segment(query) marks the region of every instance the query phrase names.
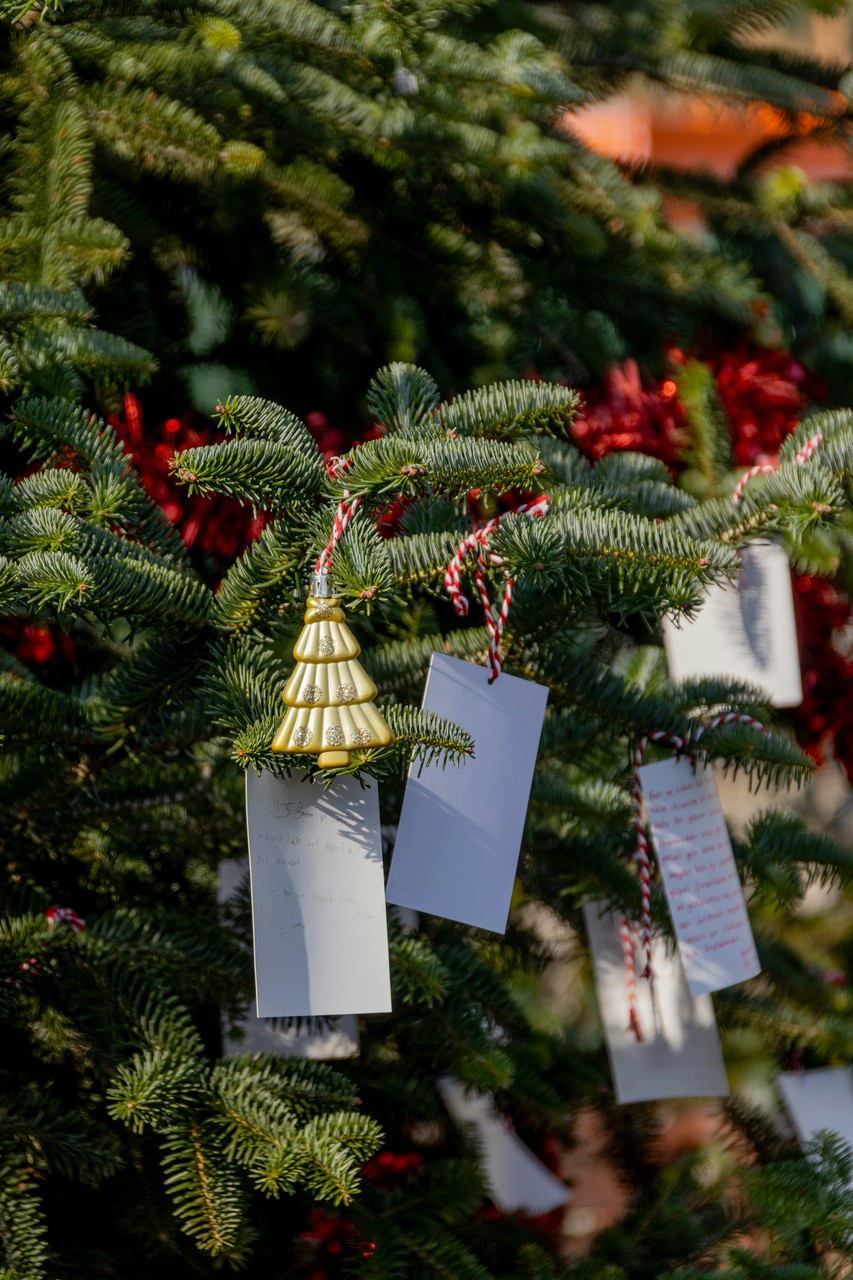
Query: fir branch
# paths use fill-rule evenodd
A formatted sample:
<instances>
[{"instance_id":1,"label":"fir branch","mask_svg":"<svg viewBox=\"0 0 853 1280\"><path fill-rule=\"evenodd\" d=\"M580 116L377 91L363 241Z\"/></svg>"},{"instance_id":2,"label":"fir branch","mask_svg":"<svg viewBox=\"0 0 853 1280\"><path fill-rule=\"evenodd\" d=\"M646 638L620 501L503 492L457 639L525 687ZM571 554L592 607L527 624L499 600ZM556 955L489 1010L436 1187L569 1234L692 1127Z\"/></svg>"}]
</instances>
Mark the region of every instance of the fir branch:
<instances>
[{"instance_id":1,"label":"fir branch","mask_svg":"<svg viewBox=\"0 0 853 1280\"><path fill-rule=\"evenodd\" d=\"M383 709L387 721L396 738L392 750L401 757L403 765L417 761L420 766L427 765L440 760L444 768L448 764L459 765L475 753L475 744L468 733L452 722L434 714L406 706L393 705Z\"/></svg>"},{"instance_id":2,"label":"fir branch","mask_svg":"<svg viewBox=\"0 0 853 1280\"><path fill-rule=\"evenodd\" d=\"M567 387L543 381L497 383L460 395L450 402L439 405L432 414L448 437L474 437L508 441L517 440L527 435L543 433L565 437L578 402L578 395Z\"/></svg>"},{"instance_id":3,"label":"fir branch","mask_svg":"<svg viewBox=\"0 0 853 1280\"><path fill-rule=\"evenodd\" d=\"M238 1263L245 1257L241 1230L244 1194L237 1171L225 1156L223 1134L218 1124L211 1120L192 1118L189 1122L168 1132L161 1143L164 1183L184 1230L203 1252Z\"/></svg>"},{"instance_id":4,"label":"fir branch","mask_svg":"<svg viewBox=\"0 0 853 1280\"><path fill-rule=\"evenodd\" d=\"M318 455L306 455L305 450L265 440L243 439L222 444L185 449L176 455L170 468L178 482L187 486L190 493L220 493L251 502L256 509L274 509L297 505L299 499L307 499L320 491L324 478Z\"/></svg>"},{"instance_id":5,"label":"fir branch","mask_svg":"<svg viewBox=\"0 0 853 1280\"><path fill-rule=\"evenodd\" d=\"M385 429L405 435L417 435L424 424L424 419L429 416L438 404L439 396L438 388L430 375L412 364L394 363L380 370L371 381L367 397L368 407Z\"/></svg>"},{"instance_id":6,"label":"fir branch","mask_svg":"<svg viewBox=\"0 0 853 1280\"><path fill-rule=\"evenodd\" d=\"M289 610L307 557L309 542L309 526L304 512L290 510L287 517L265 526L259 538L249 546L226 574L214 599L214 617L217 623L235 631L243 631L260 624L262 620L277 616Z\"/></svg>"},{"instance_id":7,"label":"fir branch","mask_svg":"<svg viewBox=\"0 0 853 1280\"><path fill-rule=\"evenodd\" d=\"M320 468L322 461L316 442L304 424L293 414L273 402L256 397L236 396L227 399L223 405L217 407L217 417L219 425L228 434L233 433L249 439L266 440L291 449L300 450Z\"/></svg>"},{"instance_id":8,"label":"fir branch","mask_svg":"<svg viewBox=\"0 0 853 1280\"><path fill-rule=\"evenodd\" d=\"M3 1261L8 1270L8 1280L40 1280L48 1275L47 1268L49 1256L46 1227L43 1210L35 1180L19 1161L5 1155L0 1168L0 1247Z\"/></svg>"}]
</instances>

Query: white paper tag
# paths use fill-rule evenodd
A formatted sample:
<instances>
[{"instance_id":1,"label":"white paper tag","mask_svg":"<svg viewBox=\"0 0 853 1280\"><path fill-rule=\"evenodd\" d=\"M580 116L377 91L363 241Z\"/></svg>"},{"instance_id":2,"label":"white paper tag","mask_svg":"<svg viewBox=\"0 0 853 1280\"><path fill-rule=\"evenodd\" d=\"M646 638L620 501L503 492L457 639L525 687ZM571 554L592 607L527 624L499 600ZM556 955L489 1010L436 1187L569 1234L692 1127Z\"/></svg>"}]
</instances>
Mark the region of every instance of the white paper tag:
<instances>
[{"instance_id":1,"label":"white paper tag","mask_svg":"<svg viewBox=\"0 0 853 1280\"><path fill-rule=\"evenodd\" d=\"M803 695L789 561L782 548L770 542L751 542L741 550L741 572L737 583L709 586L704 604L693 621L681 620L678 626L664 617L663 635L670 674L675 682L710 677L734 678L753 684L768 692L773 706L788 707L801 705Z\"/></svg>"},{"instance_id":2,"label":"white paper tag","mask_svg":"<svg viewBox=\"0 0 853 1280\"><path fill-rule=\"evenodd\" d=\"M224 1053L225 1057L253 1053L271 1052L280 1056L317 1060L332 1060L357 1056L360 1048L358 1021L355 1015L346 1015L333 1021L320 1018L311 1018L298 1025L275 1019L257 1018L253 1008L239 1022L245 1034L241 1042L224 1039Z\"/></svg>"},{"instance_id":3,"label":"white paper tag","mask_svg":"<svg viewBox=\"0 0 853 1280\"><path fill-rule=\"evenodd\" d=\"M259 777L251 769L246 776L248 829L258 1016L271 1017L387 1012L392 1009L377 790L373 781L364 787L353 777L338 778L328 789L303 781L278 779L267 771Z\"/></svg>"},{"instance_id":4,"label":"white paper tag","mask_svg":"<svg viewBox=\"0 0 853 1280\"><path fill-rule=\"evenodd\" d=\"M610 1059L615 1095L620 1104L668 1098L726 1096L729 1092L711 997L690 997L680 959L662 937L653 939L654 1009L650 982L638 978L636 985L637 1013L644 1040L639 1043L629 1027L628 987L616 913L599 914L601 905L595 903L584 906L584 920L593 960L599 1005Z\"/></svg>"},{"instance_id":5,"label":"white paper tag","mask_svg":"<svg viewBox=\"0 0 853 1280\"><path fill-rule=\"evenodd\" d=\"M255 1015L255 1001L238 1022L245 1035L239 1042L224 1036L223 1045L224 1057L249 1053L272 1052L281 1056L315 1059L332 1059L356 1056L360 1050L358 1019L353 1015L347 1015L335 1020L316 1018L303 1019L298 1023L275 1019L261 1019ZM218 902L226 904L239 889L248 873L248 858L221 861L218 868Z\"/></svg>"},{"instance_id":6,"label":"white paper tag","mask_svg":"<svg viewBox=\"0 0 853 1280\"><path fill-rule=\"evenodd\" d=\"M853 1074L848 1066L796 1072L781 1073L778 1078L779 1088L799 1141L804 1146L821 1130L828 1130L837 1134L847 1143L853 1145Z\"/></svg>"},{"instance_id":7,"label":"white paper tag","mask_svg":"<svg viewBox=\"0 0 853 1280\"><path fill-rule=\"evenodd\" d=\"M540 1161L519 1137L511 1123L497 1113L489 1096L466 1091L462 1083L450 1078L444 1078L436 1082L449 1114L456 1124L473 1126L480 1155L481 1169L495 1206L506 1213L521 1211L531 1216L538 1216L552 1211L570 1199L570 1189Z\"/></svg>"},{"instance_id":8,"label":"white paper tag","mask_svg":"<svg viewBox=\"0 0 853 1280\"><path fill-rule=\"evenodd\" d=\"M475 756L457 767L435 764L410 768L387 889L387 901L502 934L506 926L548 691L546 687L509 675L502 675L490 686L488 669L444 654L433 654L423 700L423 709L455 721L475 739Z\"/></svg>"},{"instance_id":9,"label":"white paper tag","mask_svg":"<svg viewBox=\"0 0 853 1280\"><path fill-rule=\"evenodd\" d=\"M657 859L691 995L695 997L746 980L761 971L742 889L712 770L701 762L694 764L686 757L676 757L640 768L641 785Z\"/></svg>"}]
</instances>

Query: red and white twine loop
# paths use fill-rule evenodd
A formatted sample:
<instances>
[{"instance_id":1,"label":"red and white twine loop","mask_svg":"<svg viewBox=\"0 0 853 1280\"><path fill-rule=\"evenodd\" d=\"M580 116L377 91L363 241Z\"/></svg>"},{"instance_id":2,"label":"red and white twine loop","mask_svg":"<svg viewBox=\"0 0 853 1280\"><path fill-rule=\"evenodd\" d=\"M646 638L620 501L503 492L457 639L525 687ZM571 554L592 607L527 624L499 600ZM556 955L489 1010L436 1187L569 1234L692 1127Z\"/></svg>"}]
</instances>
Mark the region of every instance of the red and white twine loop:
<instances>
[{"instance_id":1,"label":"red and white twine loop","mask_svg":"<svg viewBox=\"0 0 853 1280\"><path fill-rule=\"evenodd\" d=\"M76 913L73 909L65 907L51 906L45 913L48 929L52 929L58 922L66 923L76 932L82 932L85 927L85 920Z\"/></svg>"},{"instance_id":2,"label":"red and white twine loop","mask_svg":"<svg viewBox=\"0 0 853 1280\"><path fill-rule=\"evenodd\" d=\"M669 743L675 752L693 751L705 733L727 723L743 723L766 733L768 729L759 721L746 713L728 712L711 718L708 722L699 726L689 739L662 731L651 732L638 741L634 754L634 784L636 849L632 859L638 864L641 894L641 915L638 939L636 923L630 922L623 912L620 918L620 937L625 967L629 1014L629 1028L639 1042L643 1040L637 1009L636 986L636 952L640 951L644 966L640 976L650 982L654 976L652 962L651 883L651 866L643 813L643 796L640 770L648 743Z\"/></svg>"},{"instance_id":3,"label":"red and white twine loop","mask_svg":"<svg viewBox=\"0 0 853 1280\"><path fill-rule=\"evenodd\" d=\"M744 489L748 482L759 474L776 471L778 463L760 463L747 470L739 481L732 495L733 503L739 503ZM819 431L808 439L792 460L794 464L801 465L809 461L823 440L823 433Z\"/></svg>"},{"instance_id":4,"label":"red and white twine loop","mask_svg":"<svg viewBox=\"0 0 853 1280\"><path fill-rule=\"evenodd\" d=\"M514 583L511 575L506 574L503 598L500 609L496 611L489 596L485 575L489 564L502 568L504 559L489 550L489 538L506 514L526 514L533 519L545 515L550 505L550 498L545 493L536 499L517 508L513 512L502 513L471 532L459 545L445 572L444 584L458 616L468 616L469 601L462 591L461 582L463 563L469 556L474 555L473 579L484 611L486 627L490 637L487 664L490 670L490 683L497 679L501 671L500 644L511 604Z\"/></svg>"},{"instance_id":5,"label":"red and white twine loop","mask_svg":"<svg viewBox=\"0 0 853 1280\"><path fill-rule=\"evenodd\" d=\"M332 532L328 543L316 561L315 572L327 574L330 572L334 548L341 538L346 528L356 513L362 501L362 496L358 495L350 500L349 490L345 490L334 517ZM335 476L346 470L349 465L349 459L333 458L328 466L329 473Z\"/></svg>"}]
</instances>

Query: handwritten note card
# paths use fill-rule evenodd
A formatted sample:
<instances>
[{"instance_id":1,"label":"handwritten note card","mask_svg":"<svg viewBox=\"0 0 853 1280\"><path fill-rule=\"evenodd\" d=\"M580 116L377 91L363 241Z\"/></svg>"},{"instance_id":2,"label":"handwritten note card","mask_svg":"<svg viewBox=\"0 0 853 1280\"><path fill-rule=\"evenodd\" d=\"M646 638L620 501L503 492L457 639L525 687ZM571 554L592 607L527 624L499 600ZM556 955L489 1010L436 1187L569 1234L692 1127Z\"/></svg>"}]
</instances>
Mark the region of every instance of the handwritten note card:
<instances>
[{"instance_id":1,"label":"handwritten note card","mask_svg":"<svg viewBox=\"0 0 853 1280\"><path fill-rule=\"evenodd\" d=\"M486 668L442 654L433 654L422 707L456 722L475 740L475 756L457 767L434 764L410 769L387 888L387 901L496 932L505 931L548 691L542 686L504 673L490 686Z\"/></svg>"},{"instance_id":2,"label":"handwritten note card","mask_svg":"<svg viewBox=\"0 0 853 1280\"><path fill-rule=\"evenodd\" d=\"M281 780L266 772L259 777L251 770L247 774L247 811L258 1016L269 1017L385 1012L391 1009L390 981L377 791L374 783L364 787L352 777L337 779L328 790L304 781Z\"/></svg>"},{"instance_id":3,"label":"handwritten note card","mask_svg":"<svg viewBox=\"0 0 853 1280\"><path fill-rule=\"evenodd\" d=\"M670 673L676 682L713 676L738 679L765 689L776 707L798 706L802 701L802 686L789 562L782 548L769 542L753 542L742 549L740 578L732 584L710 586L701 610L692 621L682 620L677 627L668 619L664 619L663 635Z\"/></svg>"},{"instance_id":4,"label":"handwritten note card","mask_svg":"<svg viewBox=\"0 0 853 1280\"><path fill-rule=\"evenodd\" d=\"M778 1078L778 1085L799 1141L803 1146L809 1142L823 1129L837 1134L847 1143L853 1146L853 1073L849 1067L838 1067L796 1072L781 1073Z\"/></svg>"},{"instance_id":5,"label":"handwritten note card","mask_svg":"<svg viewBox=\"0 0 853 1280\"><path fill-rule=\"evenodd\" d=\"M653 939L654 1001L649 981L637 980L637 1013L644 1040L639 1043L629 1027L628 989L617 916L613 913L601 914L599 903L584 906L584 920L593 960L599 1006L609 1054L615 1094L620 1104L667 1098L721 1096L729 1093L711 998L707 995L692 999L687 987L683 967L676 951L668 949L664 938Z\"/></svg>"},{"instance_id":6,"label":"handwritten note card","mask_svg":"<svg viewBox=\"0 0 853 1280\"><path fill-rule=\"evenodd\" d=\"M495 1206L505 1212L523 1212L535 1217L550 1212L570 1200L569 1188L540 1161L519 1137L510 1122L497 1113L489 1096L467 1091L460 1082L450 1078L438 1080L438 1087L448 1112L457 1124L472 1127L479 1151L482 1172Z\"/></svg>"},{"instance_id":7,"label":"handwritten note card","mask_svg":"<svg viewBox=\"0 0 853 1280\"><path fill-rule=\"evenodd\" d=\"M642 791L664 887L691 995L695 996L718 990L756 975L760 968L741 886L712 771L681 756L642 767L640 771Z\"/></svg>"}]
</instances>

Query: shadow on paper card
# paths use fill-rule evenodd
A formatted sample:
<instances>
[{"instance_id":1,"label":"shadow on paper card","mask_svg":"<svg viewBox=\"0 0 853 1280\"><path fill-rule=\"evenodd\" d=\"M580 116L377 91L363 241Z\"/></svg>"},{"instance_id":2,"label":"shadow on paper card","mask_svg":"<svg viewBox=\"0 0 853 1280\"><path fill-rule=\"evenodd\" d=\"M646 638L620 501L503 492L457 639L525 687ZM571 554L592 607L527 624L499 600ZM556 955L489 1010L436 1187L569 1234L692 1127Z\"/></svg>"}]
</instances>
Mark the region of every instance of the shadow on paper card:
<instances>
[{"instance_id":1,"label":"shadow on paper card","mask_svg":"<svg viewBox=\"0 0 853 1280\"><path fill-rule=\"evenodd\" d=\"M715 677L746 682L767 691L772 705L780 707L800 706L802 699L802 685L789 560L781 547L765 541L748 543L742 550L740 576L735 583L710 585L698 614L691 620L681 619L677 627L669 618L664 618L663 635L670 675L675 683Z\"/></svg>"},{"instance_id":2,"label":"shadow on paper card","mask_svg":"<svg viewBox=\"0 0 853 1280\"><path fill-rule=\"evenodd\" d=\"M475 739L474 755L455 768L437 763L410 768L387 887L387 900L392 903L502 934L506 926L548 692L545 687L504 673L490 686L488 669L444 654L433 654L423 700L423 709L457 722Z\"/></svg>"},{"instance_id":3,"label":"shadow on paper card","mask_svg":"<svg viewBox=\"0 0 853 1280\"><path fill-rule=\"evenodd\" d=\"M353 777L339 778L327 789L307 781L279 779L267 771L259 777L250 770L246 777L248 831L257 1004L259 1017L331 1016L391 1011L391 994L378 801L375 782L363 786Z\"/></svg>"},{"instance_id":4,"label":"shadow on paper card","mask_svg":"<svg viewBox=\"0 0 853 1280\"><path fill-rule=\"evenodd\" d=\"M243 1040L238 1041L224 1038L223 1049L225 1057L262 1053L272 1053L284 1057L294 1057L312 1060L328 1060L350 1058L358 1055L360 1048L358 1020L353 1014L334 1019L315 1018L301 1019L267 1019L255 1017L253 1007L238 1024L244 1034Z\"/></svg>"},{"instance_id":5,"label":"shadow on paper card","mask_svg":"<svg viewBox=\"0 0 853 1280\"><path fill-rule=\"evenodd\" d=\"M602 912L598 903L584 905L584 920L593 960L598 1000L610 1060L615 1094L619 1104L683 1097L727 1096L729 1092L712 1002L708 995L691 998L679 957L662 938L654 938L652 959L655 976L655 1000L649 982L638 977L636 987L638 1020L644 1037L640 1043L629 1028L628 985L619 931L619 918L614 912Z\"/></svg>"}]
</instances>

